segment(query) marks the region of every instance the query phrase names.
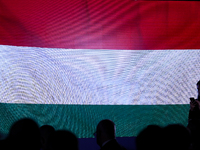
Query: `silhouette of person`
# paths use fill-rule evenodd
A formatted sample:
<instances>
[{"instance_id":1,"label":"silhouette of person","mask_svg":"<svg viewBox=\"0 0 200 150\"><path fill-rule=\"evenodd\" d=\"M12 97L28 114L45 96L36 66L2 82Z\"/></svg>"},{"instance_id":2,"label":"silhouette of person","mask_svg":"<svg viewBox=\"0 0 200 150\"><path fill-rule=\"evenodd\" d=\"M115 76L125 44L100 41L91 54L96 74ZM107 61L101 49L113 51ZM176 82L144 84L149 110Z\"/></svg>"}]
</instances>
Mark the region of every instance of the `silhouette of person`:
<instances>
[{"instance_id":1,"label":"silhouette of person","mask_svg":"<svg viewBox=\"0 0 200 150\"><path fill-rule=\"evenodd\" d=\"M47 148L47 141L50 135L54 133L55 131L54 127L49 125L44 125L39 128L40 132L41 149L43 150L46 150Z\"/></svg>"},{"instance_id":2,"label":"silhouette of person","mask_svg":"<svg viewBox=\"0 0 200 150\"><path fill-rule=\"evenodd\" d=\"M194 100L194 99L190 101L190 109L188 119L189 121L194 120L200 120L200 81L197 82L197 87L198 95L196 100Z\"/></svg>"},{"instance_id":3,"label":"silhouette of person","mask_svg":"<svg viewBox=\"0 0 200 150\"><path fill-rule=\"evenodd\" d=\"M154 125L150 125L148 126L141 131L136 138L136 144L137 150L158 150L162 149L162 128L160 126Z\"/></svg>"},{"instance_id":4,"label":"silhouette of person","mask_svg":"<svg viewBox=\"0 0 200 150\"><path fill-rule=\"evenodd\" d=\"M199 145L200 137L200 121L191 121L188 125L188 129L190 130L191 136L191 148L189 149L194 150L200 150L200 143Z\"/></svg>"},{"instance_id":5,"label":"silhouette of person","mask_svg":"<svg viewBox=\"0 0 200 150\"><path fill-rule=\"evenodd\" d=\"M49 136L47 143L47 149L50 150L78 150L78 140L76 136L72 132L65 130L58 130L54 132Z\"/></svg>"},{"instance_id":6,"label":"silhouette of person","mask_svg":"<svg viewBox=\"0 0 200 150\"><path fill-rule=\"evenodd\" d=\"M191 134L189 130L184 126L180 124L171 124L167 126L163 129L163 138L162 149L167 150L189 150L191 147Z\"/></svg>"},{"instance_id":7,"label":"silhouette of person","mask_svg":"<svg viewBox=\"0 0 200 150\"><path fill-rule=\"evenodd\" d=\"M190 130L192 138L192 148L190 149L195 150L200 149L199 141L200 139L200 79L197 83L197 89L198 95L196 100L194 100L190 101L190 107L188 119L188 123L187 128Z\"/></svg>"},{"instance_id":8,"label":"silhouette of person","mask_svg":"<svg viewBox=\"0 0 200 150\"><path fill-rule=\"evenodd\" d=\"M5 149L13 149L28 150L26 149L33 150L39 150L40 148L40 137L39 128L36 122L31 119L25 118L19 120L12 125L7 138L7 148Z\"/></svg>"},{"instance_id":9,"label":"silhouette of person","mask_svg":"<svg viewBox=\"0 0 200 150\"><path fill-rule=\"evenodd\" d=\"M108 119L106 119L101 121L100 121L97 126L96 131L94 134L95 135L97 144L101 147L101 150L124 150L125 148L123 147L117 142L116 137L116 128L114 122Z\"/></svg>"}]
</instances>

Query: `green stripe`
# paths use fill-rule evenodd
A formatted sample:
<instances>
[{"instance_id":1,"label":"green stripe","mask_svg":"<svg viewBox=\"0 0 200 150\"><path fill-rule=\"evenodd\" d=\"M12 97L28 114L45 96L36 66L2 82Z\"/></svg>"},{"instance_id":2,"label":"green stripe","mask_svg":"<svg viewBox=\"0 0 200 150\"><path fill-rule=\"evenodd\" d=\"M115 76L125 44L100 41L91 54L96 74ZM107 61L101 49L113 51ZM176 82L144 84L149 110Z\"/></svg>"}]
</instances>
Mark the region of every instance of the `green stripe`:
<instances>
[{"instance_id":1,"label":"green stripe","mask_svg":"<svg viewBox=\"0 0 200 150\"><path fill-rule=\"evenodd\" d=\"M13 122L21 118L27 117L32 118L37 121L40 126L44 124L49 124L53 126L57 129L68 129L75 133L79 138L88 138L93 137L92 134L94 133L96 126L100 120L105 119L110 119L114 121L116 125L117 132L117 136L120 137L136 136L144 127L150 124L155 124L163 126L173 123L180 123L187 126L187 120L189 108L189 105L61 105L47 104L49 105L41 104L4 104L0 103L0 116L1 120L0 122L1 132L8 133L9 129Z\"/></svg>"}]
</instances>

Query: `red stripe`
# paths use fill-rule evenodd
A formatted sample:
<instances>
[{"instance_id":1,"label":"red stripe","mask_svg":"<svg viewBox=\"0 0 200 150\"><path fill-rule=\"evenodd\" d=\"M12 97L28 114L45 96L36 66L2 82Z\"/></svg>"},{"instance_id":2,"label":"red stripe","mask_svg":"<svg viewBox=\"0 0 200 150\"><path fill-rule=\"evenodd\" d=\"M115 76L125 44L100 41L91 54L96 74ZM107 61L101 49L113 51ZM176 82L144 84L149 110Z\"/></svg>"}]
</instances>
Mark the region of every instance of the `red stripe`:
<instances>
[{"instance_id":1,"label":"red stripe","mask_svg":"<svg viewBox=\"0 0 200 150\"><path fill-rule=\"evenodd\" d=\"M12 4L9 0L1 0L0 5L0 44L6 45L25 46L48 47L56 48L101 49L200 49L200 15L199 10L200 6L200 2L174 1L160 1L162 2L151 1L139 2L131 0L78 0L74 1L68 0L60 0L48 2L44 0L31 1L25 0L12 0Z\"/></svg>"}]
</instances>

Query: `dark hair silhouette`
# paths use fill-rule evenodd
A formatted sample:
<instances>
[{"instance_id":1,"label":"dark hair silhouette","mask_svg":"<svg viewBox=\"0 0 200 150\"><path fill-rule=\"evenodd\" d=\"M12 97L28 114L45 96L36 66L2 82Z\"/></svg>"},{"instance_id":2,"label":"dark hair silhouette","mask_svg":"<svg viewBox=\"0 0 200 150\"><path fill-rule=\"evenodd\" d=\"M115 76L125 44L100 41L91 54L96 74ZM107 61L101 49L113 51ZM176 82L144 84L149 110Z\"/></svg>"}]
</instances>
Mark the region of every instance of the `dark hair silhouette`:
<instances>
[{"instance_id":1,"label":"dark hair silhouette","mask_svg":"<svg viewBox=\"0 0 200 150\"><path fill-rule=\"evenodd\" d=\"M162 128L160 126L154 125L150 125L148 126L142 130L136 138L136 144L137 150L158 150L163 148L161 148L162 136Z\"/></svg>"},{"instance_id":2,"label":"dark hair silhouette","mask_svg":"<svg viewBox=\"0 0 200 150\"><path fill-rule=\"evenodd\" d=\"M115 125L113 121L108 119L103 119L105 120L101 120L98 124L96 130L96 140L97 144L101 147L104 142L109 140L114 139L116 138L115 131Z\"/></svg>"},{"instance_id":3,"label":"dark hair silhouette","mask_svg":"<svg viewBox=\"0 0 200 150\"><path fill-rule=\"evenodd\" d=\"M200 79L197 83L197 86L200 85Z\"/></svg>"},{"instance_id":4,"label":"dark hair silhouette","mask_svg":"<svg viewBox=\"0 0 200 150\"><path fill-rule=\"evenodd\" d=\"M36 122L31 119L26 118L24 119L19 120L13 124L10 130L9 134L7 138L8 145L8 149L13 149L28 150L26 149L33 150L39 150L40 146L40 139L39 128Z\"/></svg>"},{"instance_id":5,"label":"dark hair silhouette","mask_svg":"<svg viewBox=\"0 0 200 150\"><path fill-rule=\"evenodd\" d=\"M167 150L175 150L179 149L184 150L188 150L190 148L191 142L191 135L189 130L184 126L180 124L173 124L166 126L163 130L163 138L164 136L163 148Z\"/></svg>"},{"instance_id":6,"label":"dark hair silhouette","mask_svg":"<svg viewBox=\"0 0 200 150\"><path fill-rule=\"evenodd\" d=\"M50 136L47 143L48 145L48 150L78 150L78 140L76 136L71 132L66 130L60 130L56 131L52 134Z\"/></svg>"},{"instance_id":7,"label":"dark hair silhouette","mask_svg":"<svg viewBox=\"0 0 200 150\"><path fill-rule=\"evenodd\" d=\"M105 120L102 120L98 123L97 128L97 133L98 131L98 130L104 133L111 139L112 139L116 138L115 131L115 126L114 122L108 119L103 119Z\"/></svg>"}]
</instances>

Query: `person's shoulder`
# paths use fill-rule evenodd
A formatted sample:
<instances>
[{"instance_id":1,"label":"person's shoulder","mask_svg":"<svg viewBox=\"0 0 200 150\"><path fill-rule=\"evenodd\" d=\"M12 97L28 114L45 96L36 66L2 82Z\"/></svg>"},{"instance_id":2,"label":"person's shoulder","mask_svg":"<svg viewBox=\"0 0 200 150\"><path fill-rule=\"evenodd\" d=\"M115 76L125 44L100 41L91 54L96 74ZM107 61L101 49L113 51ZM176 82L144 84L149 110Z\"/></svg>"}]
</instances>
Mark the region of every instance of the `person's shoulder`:
<instances>
[{"instance_id":1,"label":"person's shoulder","mask_svg":"<svg viewBox=\"0 0 200 150\"><path fill-rule=\"evenodd\" d=\"M118 143L116 139L114 139L110 141L104 145L101 149L102 150L126 150L126 148L125 148Z\"/></svg>"}]
</instances>

